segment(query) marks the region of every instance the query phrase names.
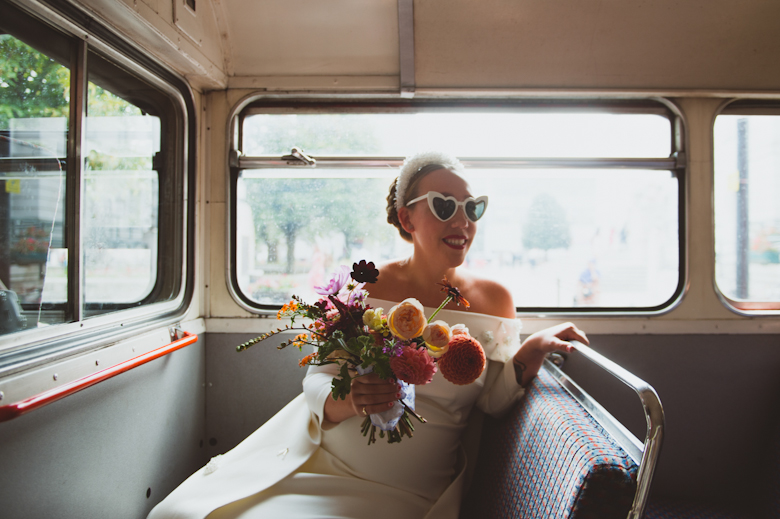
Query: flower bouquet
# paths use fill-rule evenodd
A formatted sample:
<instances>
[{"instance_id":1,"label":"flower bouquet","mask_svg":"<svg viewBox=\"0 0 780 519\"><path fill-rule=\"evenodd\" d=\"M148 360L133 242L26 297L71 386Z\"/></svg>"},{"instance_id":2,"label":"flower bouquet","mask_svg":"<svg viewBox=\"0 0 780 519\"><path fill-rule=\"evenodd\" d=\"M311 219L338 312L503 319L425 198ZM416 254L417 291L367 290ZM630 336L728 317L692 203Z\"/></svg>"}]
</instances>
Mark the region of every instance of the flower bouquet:
<instances>
[{"instance_id":1,"label":"flower bouquet","mask_svg":"<svg viewBox=\"0 0 780 519\"><path fill-rule=\"evenodd\" d=\"M423 306L414 298L407 299L392 308L385 314L383 308L372 308L365 301L368 293L364 288L367 283L376 283L379 273L374 264L363 260L354 264L351 273L347 266L340 266L326 286L314 288L323 298L309 305L296 296L278 312L277 318L290 318L290 324L239 345L236 351L241 351L280 332L298 330L302 332L280 345L280 349L293 345L300 349L305 345L312 345L315 351L301 359L300 366L313 365L340 364L339 372L332 382L333 399L345 399L350 392L352 379L373 372L383 379L396 379L401 386L400 397L387 411L367 416L360 427L369 444L376 442L377 427L381 438L387 437L389 443L400 442L403 436L413 437L414 427L411 417L425 424L425 419L415 412L415 386L429 383L439 368L446 380L459 385L470 384L479 377L485 367L485 354L479 342L472 338L463 324L450 325L441 320L434 321L434 316L451 301L468 308L469 302L445 278L440 284L446 296L440 306L426 319ZM298 318L308 319L311 323L295 326Z\"/></svg>"}]
</instances>

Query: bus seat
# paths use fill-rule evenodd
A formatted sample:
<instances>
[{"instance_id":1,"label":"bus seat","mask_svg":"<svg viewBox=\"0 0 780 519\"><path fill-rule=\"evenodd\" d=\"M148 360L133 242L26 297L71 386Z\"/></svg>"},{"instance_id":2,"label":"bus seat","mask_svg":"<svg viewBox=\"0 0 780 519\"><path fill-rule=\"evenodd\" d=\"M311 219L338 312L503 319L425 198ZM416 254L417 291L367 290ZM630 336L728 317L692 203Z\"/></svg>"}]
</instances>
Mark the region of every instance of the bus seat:
<instances>
[{"instance_id":1,"label":"bus seat","mask_svg":"<svg viewBox=\"0 0 780 519\"><path fill-rule=\"evenodd\" d=\"M544 367L531 385L524 398L505 416L499 419L486 417L480 444L479 457L472 484L463 502L461 518L574 518L625 519L631 510L637 489L638 465L592 416Z\"/></svg>"}]
</instances>

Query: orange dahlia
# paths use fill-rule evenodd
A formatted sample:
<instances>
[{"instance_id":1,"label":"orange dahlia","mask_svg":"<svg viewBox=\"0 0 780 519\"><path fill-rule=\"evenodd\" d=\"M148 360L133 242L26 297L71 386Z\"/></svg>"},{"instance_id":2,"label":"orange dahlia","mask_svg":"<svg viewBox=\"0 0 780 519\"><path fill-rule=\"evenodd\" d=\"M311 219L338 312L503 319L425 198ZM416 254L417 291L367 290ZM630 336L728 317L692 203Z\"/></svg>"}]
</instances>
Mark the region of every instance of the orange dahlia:
<instances>
[{"instance_id":1,"label":"orange dahlia","mask_svg":"<svg viewBox=\"0 0 780 519\"><path fill-rule=\"evenodd\" d=\"M466 385L475 381L481 374L485 366L486 359L484 351L480 343L470 335L464 334L453 335L448 347L448 351L438 361L440 371L446 380L457 385Z\"/></svg>"}]
</instances>

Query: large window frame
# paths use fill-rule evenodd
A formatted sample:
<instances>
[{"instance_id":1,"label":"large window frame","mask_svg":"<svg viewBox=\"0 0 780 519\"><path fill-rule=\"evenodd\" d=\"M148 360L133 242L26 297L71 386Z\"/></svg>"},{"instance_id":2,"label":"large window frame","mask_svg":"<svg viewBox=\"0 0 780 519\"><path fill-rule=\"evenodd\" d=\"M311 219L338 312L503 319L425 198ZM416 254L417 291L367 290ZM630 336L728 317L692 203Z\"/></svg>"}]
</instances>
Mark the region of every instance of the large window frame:
<instances>
[{"instance_id":1,"label":"large window frame","mask_svg":"<svg viewBox=\"0 0 780 519\"><path fill-rule=\"evenodd\" d=\"M302 161L289 156L248 156L242 153L243 143L243 123L246 117L255 114L350 113L386 113L446 110L472 110L477 109L526 111L540 113L605 111L615 113L659 114L669 119L671 130L671 153L669 157L643 158L547 158L543 157L515 158L459 157L466 167L502 167L529 168L550 167L620 169L638 168L669 171L678 181L677 209L678 213L678 283L672 295L664 303L650 307L619 308L613 307L517 307L519 315L556 316L611 315L642 316L657 315L669 312L682 300L687 282L687 219L686 204L688 185L688 166L683 118L675 106L664 99L632 99L628 100L580 99L489 100L483 99L412 100L384 99L363 99L346 96L332 99L296 97L267 99L257 96L245 100L235 107L230 118L228 140L229 158L227 233L229 242L225 263L229 266L228 291L239 306L262 317L274 317L279 306L255 302L240 290L237 277L237 185L241 172L248 169L298 167L312 167ZM314 156L317 168L396 167L402 164L404 157L358 157Z\"/></svg>"},{"instance_id":2,"label":"large window frame","mask_svg":"<svg viewBox=\"0 0 780 519\"><path fill-rule=\"evenodd\" d=\"M0 8L14 12L29 22L29 27L42 26L61 34L72 43L72 52L67 152L64 162L66 170L66 238L69 258L80 258L68 263L68 295L65 312L67 323L31 329L0 336L0 373L6 375L67 356L97 348L136 335L140 329L174 323L186 311L194 289L194 209L195 164L194 155L196 134L192 93L184 80L150 57L134 44L118 36L110 29L77 6L57 3L56 9L27 0L0 0ZM84 132L87 85L90 56L147 85L168 101L161 118L161 151L155 158L153 168L159 175L158 205L159 211L156 269L157 277L151 292L140 301L127 304L112 303L105 313L94 314L84 300L83 282L84 278L81 229L84 158L81 154Z\"/></svg>"}]
</instances>

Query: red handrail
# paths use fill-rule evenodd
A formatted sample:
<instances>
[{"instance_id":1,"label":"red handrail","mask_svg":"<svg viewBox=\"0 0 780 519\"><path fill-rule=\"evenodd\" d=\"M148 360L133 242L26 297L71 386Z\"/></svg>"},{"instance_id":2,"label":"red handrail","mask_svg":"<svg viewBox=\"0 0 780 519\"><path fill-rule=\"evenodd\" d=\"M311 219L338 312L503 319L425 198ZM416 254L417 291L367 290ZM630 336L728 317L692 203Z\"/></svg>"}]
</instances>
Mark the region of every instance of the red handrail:
<instances>
[{"instance_id":1,"label":"red handrail","mask_svg":"<svg viewBox=\"0 0 780 519\"><path fill-rule=\"evenodd\" d=\"M0 406L0 422L8 421L98 383L153 360L194 343L198 340L198 336L185 331L182 338L154 350L81 378L46 391L22 401L4 406Z\"/></svg>"}]
</instances>

